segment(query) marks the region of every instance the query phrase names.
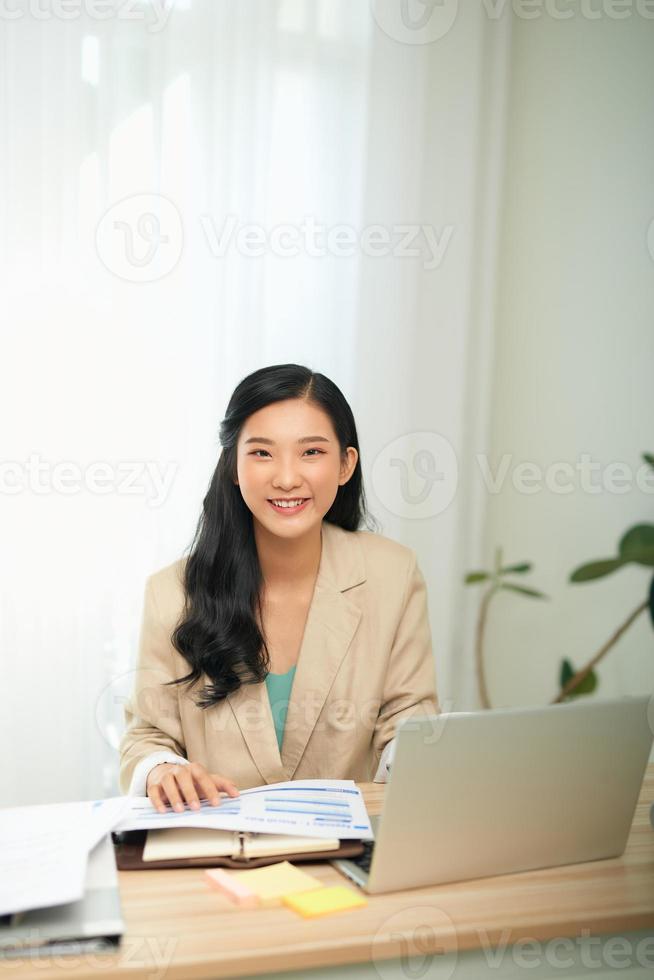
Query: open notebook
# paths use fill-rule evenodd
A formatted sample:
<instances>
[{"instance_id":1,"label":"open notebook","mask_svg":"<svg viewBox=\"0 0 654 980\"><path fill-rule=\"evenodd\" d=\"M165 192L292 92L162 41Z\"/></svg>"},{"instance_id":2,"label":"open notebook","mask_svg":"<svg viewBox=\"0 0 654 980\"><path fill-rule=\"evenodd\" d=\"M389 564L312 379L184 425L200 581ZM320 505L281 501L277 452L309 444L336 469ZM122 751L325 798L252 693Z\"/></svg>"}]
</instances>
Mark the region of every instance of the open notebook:
<instances>
[{"instance_id":1,"label":"open notebook","mask_svg":"<svg viewBox=\"0 0 654 980\"><path fill-rule=\"evenodd\" d=\"M234 859L247 859L307 852L334 851L340 847L340 840L336 838L311 838L304 836L287 835L194 828L149 829L143 852L143 862L188 858L215 857L230 857Z\"/></svg>"},{"instance_id":2,"label":"open notebook","mask_svg":"<svg viewBox=\"0 0 654 980\"><path fill-rule=\"evenodd\" d=\"M121 870L135 870L192 867L222 867L240 869L263 866L285 860L296 862L306 862L355 857L363 853L364 845L360 839L321 838L215 829L181 827L117 832L113 834L117 868Z\"/></svg>"}]
</instances>

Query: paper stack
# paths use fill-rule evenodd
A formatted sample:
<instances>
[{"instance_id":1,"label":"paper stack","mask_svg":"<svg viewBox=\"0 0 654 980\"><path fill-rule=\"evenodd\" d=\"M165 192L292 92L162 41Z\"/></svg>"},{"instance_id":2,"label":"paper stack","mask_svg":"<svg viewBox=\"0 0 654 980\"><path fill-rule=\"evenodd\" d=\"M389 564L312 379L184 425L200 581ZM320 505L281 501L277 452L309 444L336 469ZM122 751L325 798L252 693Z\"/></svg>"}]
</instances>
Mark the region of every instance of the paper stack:
<instances>
[{"instance_id":1,"label":"paper stack","mask_svg":"<svg viewBox=\"0 0 654 980\"><path fill-rule=\"evenodd\" d=\"M124 796L109 799L0 809L0 915L6 916L38 908L50 907L79 900L83 894L89 851L121 821L130 803Z\"/></svg>"}]
</instances>

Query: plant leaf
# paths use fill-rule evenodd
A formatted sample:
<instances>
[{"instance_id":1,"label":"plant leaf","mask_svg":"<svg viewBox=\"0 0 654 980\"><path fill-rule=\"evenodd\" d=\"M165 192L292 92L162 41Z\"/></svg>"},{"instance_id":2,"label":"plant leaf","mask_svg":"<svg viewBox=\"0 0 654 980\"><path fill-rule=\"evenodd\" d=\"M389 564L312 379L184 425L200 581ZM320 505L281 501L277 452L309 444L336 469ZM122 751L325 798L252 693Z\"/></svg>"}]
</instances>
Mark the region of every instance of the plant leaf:
<instances>
[{"instance_id":1,"label":"plant leaf","mask_svg":"<svg viewBox=\"0 0 654 980\"><path fill-rule=\"evenodd\" d=\"M592 669L590 672L578 686L566 696L566 700L591 693L597 688L598 682L597 676ZM571 662L566 657L561 664L559 682L561 691L576 673L576 671Z\"/></svg>"},{"instance_id":2,"label":"plant leaf","mask_svg":"<svg viewBox=\"0 0 654 980\"><path fill-rule=\"evenodd\" d=\"M537 590L520 585L503 582L500 587L503 590L507 590L530 597L537 598L548 598L545 594Z\"/></svg>"},{"instance_id":3,"label":"plant leaf","mask_svg":"<svg viewBox=\"0 0 654 980\"><path fill-rule=\"evenodd\" d=\"M647 463L653 468L654 468L654 455L649 453L643 453L642 456L643 460Z\"/></svg>"},{"instance_id":4,"label":"plant leaf","mask_svg":"<svg viewBox=\"0 0 654 980\"><path fill-rule=\"evenodd\" d=\"M504 567L500 569L500 574L516 573L520 573L520 574L528 572L532 570L532 563L521 563Z\"/></svg>"},{"instance_id":5,"label":"plant leaf","mask_svg":"<svg viewBox=\"0 0 654 980\"><path fill-rule=\"evenodd\" d=\"M619 554L626 561L633 561L639 564L654 567L654 524L640 524L632 527L623 535L619 545Z\"/></svg>"},{"instance_id":6,"label":"plant leaf","mask_svg":"<svg viewBox=\"0 0 654 980\"><path fill-rule=\"evenodd\" d=\"M573 571L570 576L570 581L578 583L588 581L606 576L622 566L626 561L622 558L616 558L612 559L606 559L584 564Z\"/></svg>"},{"instance_id":7,"label":"plant leaf","mask_svg":"<svg viewBox=\"0 0 654 980\"><path fill-rule=\"evenodd\" d=\"M581 683L568 695L569 698L573 698L582 695L592 694L596 689L598 684L598 678L593 669L591 670Z\"/></svg>"},{"instance_id":8,"label":"plant leaf","mask_svg":"<svg viewBox=\"0 0 654 980\"><path fill-rule=\"evenodd\" d=\"M564 658L561 663L559 682L560 688L563 689L575 673L571 663L567 658Z\"/></svg>"},{"instance_id":9,"label":"plant leaf","mask_svg":"<svg viewBox=\"0 0 654 980\"><path fill-rule=\"evenodd\" d=\"M476 572L471 572L466 575L464 580L465 584L473 584L488 580L490 577L489 573L482 571L474 571Z\"/></svg>"}]
</instances>

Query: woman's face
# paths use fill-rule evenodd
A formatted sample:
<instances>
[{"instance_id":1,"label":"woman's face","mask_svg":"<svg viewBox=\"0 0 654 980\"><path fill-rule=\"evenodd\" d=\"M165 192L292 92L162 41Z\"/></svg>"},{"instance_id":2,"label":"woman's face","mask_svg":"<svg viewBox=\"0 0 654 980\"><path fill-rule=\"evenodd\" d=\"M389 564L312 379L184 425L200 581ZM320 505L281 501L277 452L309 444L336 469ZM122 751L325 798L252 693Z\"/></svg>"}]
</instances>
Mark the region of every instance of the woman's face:
<instances>
[{"instance_id":1,"label":"woman's face","mask_svg":"<svg viewBox=\"0 0 654 980\"><path fill-rule=\"evenodd\" d=\"M243 497L255 520L267 530L280 537L298 537L321 521L332 505L339 487L348 481L356 465L358 455L355 447L348 447L346 458L342 460L338 441L329 416L314 404L302 399L290 399L264 407L250 416L242 427L237 448L237 481ZM292 502L298 499L306 501L299 508L275 506L271 501L285 500Z\"/></svg>"}]
</instances>

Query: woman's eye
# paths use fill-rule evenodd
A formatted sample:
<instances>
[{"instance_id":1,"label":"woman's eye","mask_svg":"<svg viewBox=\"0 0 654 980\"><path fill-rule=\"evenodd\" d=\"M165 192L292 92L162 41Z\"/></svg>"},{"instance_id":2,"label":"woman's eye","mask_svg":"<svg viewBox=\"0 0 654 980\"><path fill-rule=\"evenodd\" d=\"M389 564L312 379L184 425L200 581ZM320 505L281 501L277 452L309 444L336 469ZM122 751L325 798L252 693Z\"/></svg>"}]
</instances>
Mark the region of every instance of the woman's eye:
<instances>
[{"instance_id":1,"label":"woman's eye","mask_svg":"<svg viewBox=\"0 0 654 980\"><path fill-rule=\"evenodd\" d=\"M313 453L324 454L324 451L314 448L306 450L307 453ZM266 453L269 451L260 449L253 451L252 455L256 455L259 453Z\"/></svg>"}]
</instances>

